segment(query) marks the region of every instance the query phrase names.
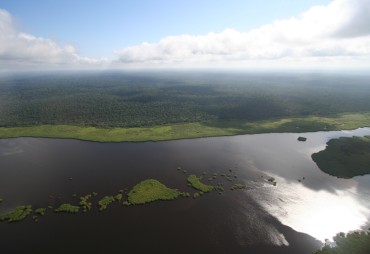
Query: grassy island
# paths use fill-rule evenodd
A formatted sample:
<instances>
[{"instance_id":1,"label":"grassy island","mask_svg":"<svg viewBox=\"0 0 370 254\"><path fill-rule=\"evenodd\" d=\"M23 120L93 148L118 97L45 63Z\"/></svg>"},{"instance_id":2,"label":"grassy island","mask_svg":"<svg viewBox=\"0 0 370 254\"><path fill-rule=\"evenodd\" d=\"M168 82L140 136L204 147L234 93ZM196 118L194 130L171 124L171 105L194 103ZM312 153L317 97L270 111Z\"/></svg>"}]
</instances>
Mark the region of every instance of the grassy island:
<instances>
[{"instance_id":1,"label":"grassy island","mask_svg":"<svg viewBox=\"0 0 370 254\"><path fill-rule=\"evenodd\" d=\"M100 200L98 202L100 212L101 211L106 210L109 205L116 201L115 197L113 196L106 196L104 197Z\"/></svg>"},{"instance_id":2,"label":"grassy island","mask_svg":"<svg viewBox=\"0 0 370 254\"><path fill-rule=\"evenodd\" d=\"M80 207L78 206L76 206L69 204L66 203L61 205L56 209L53 211L58 212L74 213L78 213L80 209Z\"/></svg>"},{"instance_id":3,"label":"grassy island","mask_svg":"<svg viewBox=\"0 0 370 254\"><path fill-rule=\"evenodd\" d=\"M308 138L304 137L301 136L296 139L301 142L305 142L307 139Z\"/></svg>"},{"instance_id":4,"label":"grassy island","mask_svg":"<svg viewBox=\"0 0 370 254\"><path fill-rule=\"evenodd\" d=\"M90 202L89 201L92 196L93 195L89 194L88 195L80 197L80 201L79 204L82 208L84 212L86 212L90 210L91 210L92 206L92 203Z\"/></svg>"},{"instance_id":5,"label":"grassy island","mask_svg":"<svg viewBox=\"0 0 370 254\"><path fill-rule=\"evenodd\" d=\"M190 175L187 180L193 188L200 191L204 193L210 192L210 191L214 190L214 186L210 185L207 185L201 182L202 177L198 177L195 175Z\"/></svg>"},{"instance_id":6,"label":"grassy island","mask_svg":"<svg viewBox=\"0 0 370 254\"><path fill-rule=\"evenodd\" d=\"M370 249L370 234L365 232L355 232L346 235L342 233L337 235L334 239L336 246L334 247L326 246L321 249L313 254L368 254Z\"/></svg>"},{"instance_id":7,"label":"grassy island","mask_svg":"<svg viewBox=\"0 0 370 254\"><path fill-rule=\"evenodd\" d=\"M26 206L19 206L17 207L12 211L6 214L2 215L0 215L0 221L16 222L24 220L27 216L31 214L33 210L32 207L33 206L28 205Z\"/></svg>"},{"instance_id":8,"label":"grassy island","mask_svg":"<svg viewBox=\"0 0 370 254\"><path fill-rule=\"evenodd\" d=\"M326 149L312 155L312 158L316 163L321 170L328 174L341 178L350 178L361 175L370 174L370 137L342 137L342 138L330 140L327 144Z\"/></svg>"},{"instance_id":9,"label":"grassy island","mask_svg":"<svg viewBox=\"0 0 370 254\"><path fill-rule=\"evenodd\" d=\"M157 180L153 179L148 179L141 182L134 186L132 190L128 194L128 202L135 205L144 204L158 200L172 200L177 198L181 194L178 190L169 188Z\"/></svg>"}]
</instances>

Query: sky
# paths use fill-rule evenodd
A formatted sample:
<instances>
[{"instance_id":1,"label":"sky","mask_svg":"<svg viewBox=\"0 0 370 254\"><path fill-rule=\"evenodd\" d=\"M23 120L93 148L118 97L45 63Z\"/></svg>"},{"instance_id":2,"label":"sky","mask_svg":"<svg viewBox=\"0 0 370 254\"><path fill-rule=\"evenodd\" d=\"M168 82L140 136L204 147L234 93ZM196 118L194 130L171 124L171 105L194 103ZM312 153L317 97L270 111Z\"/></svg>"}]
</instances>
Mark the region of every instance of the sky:
<instances>
[{"instance_id":1,"label":"sky","mask_svg":"<svg viewBox=\"0 0 370 254\"><path fill-rule=\"evenodd\" d=\"M31 0L0 0L0 68L8 70L39 69L111 69L148 68L207 68L266 69L312 68L337 69L365 69L370 67L370 0L266 0L262 1L242 0L190 0L184 1L162 0L109 0L105 1L95 0Z\"/></svg>"}]
</instances>

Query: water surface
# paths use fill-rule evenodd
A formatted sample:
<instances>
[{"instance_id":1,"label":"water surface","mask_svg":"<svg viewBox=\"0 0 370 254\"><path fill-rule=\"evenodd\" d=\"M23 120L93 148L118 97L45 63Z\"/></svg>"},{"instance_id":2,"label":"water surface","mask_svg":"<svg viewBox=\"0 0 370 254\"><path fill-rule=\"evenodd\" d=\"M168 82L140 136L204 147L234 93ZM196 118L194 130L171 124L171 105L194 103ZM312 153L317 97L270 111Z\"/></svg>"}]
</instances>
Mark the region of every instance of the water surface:
<instances>
[{"instance_id":1,"label":"water surface","mask_svg":"<svg viewBox=\"0 0 370 254\"><path fill-rule=\"evenodd\" d=\"M102 213L95 209L89 213L73 215L49 213L36 224L31 219L15 224L0 223L1 248L8 253L104 253L160 253L310 253L321 246L323 241L341 231L345 232L368 227L370 211L370 176L356 177L352 179L339 179L321 172L311 158L311 154L325 148L325 143L332 138L355 135L370 135L370 129L363 128L353 131L322 132L299 134L262 134L157 142L133 143L99 143L70 140L33 138L0 139L0 197L5 200L0 206L0 212L5 212L19 205L31 204L35 207L56 206L65 202L77 203L78 199L71 197L74 193L82 195L96 191L100 197L117 193L119 189L128 188L147 178L156 178L170 187L192 192L186 182L187 175L194 173L199 175L206 171L208 177L215 173L227 173L230 169L237 177L233 182L245 182L249 190L208 194L198 199L180 199L170 202L155 202L144 206L124 207L117 203ZM227 188L232 184L219 176L213 183L223 182ZM266 180L270 176L276 177L277 187L273 186ZM300 134L308 138L306 142L296 141ZM177 170L178 165L187 170L187 174Z\"/></svg>"}]
</instances>

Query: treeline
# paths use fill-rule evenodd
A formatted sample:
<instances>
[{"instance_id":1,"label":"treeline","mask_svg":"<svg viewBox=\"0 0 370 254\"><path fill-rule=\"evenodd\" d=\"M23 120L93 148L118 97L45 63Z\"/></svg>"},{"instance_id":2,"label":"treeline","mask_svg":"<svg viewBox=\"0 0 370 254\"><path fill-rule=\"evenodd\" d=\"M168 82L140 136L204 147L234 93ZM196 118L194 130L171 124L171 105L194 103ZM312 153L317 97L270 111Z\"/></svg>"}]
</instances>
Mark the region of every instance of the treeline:
<instances>
[{"instance_id":1,"label":"treeline","mask_svg":"<svg viewBox=\"0 0 370 254\"><path fill-rule=\"evenodd\" d=\"M359 112L370 111L370 77L297 74L293 75L273 74L189 73L102 73L98 74L88 73L65 73L61 74L28 74L0 77L0 126L25 126L41 124L70 124L82 126L115 127L134 127L215 120L236 119L254 120L311 115L330 115L346 112Z\"/></svg>"}]
</instances>

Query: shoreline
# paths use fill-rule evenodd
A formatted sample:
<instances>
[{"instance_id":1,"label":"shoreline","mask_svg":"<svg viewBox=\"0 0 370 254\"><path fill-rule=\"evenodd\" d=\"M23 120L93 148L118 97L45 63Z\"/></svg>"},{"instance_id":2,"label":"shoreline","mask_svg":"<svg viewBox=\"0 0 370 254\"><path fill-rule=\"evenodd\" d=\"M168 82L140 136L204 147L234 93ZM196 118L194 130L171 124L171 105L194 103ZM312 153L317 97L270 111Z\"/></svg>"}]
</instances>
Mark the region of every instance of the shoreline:
<instances>
[{"instance_id":1,"label":"shoreline","mask_svg":"<svg viewBox=\"0 0 370 254\"><path fill-rule=\"evenodd\" d=\"M329 117L317 116L313 116L254 121L239 120L202 122L154 126L150 127L141 127L121 128L117 127L109 128L84 127L69 125L39 125L24 127L0 127L0 139L25 137L44 138L72 139L86 141L105 143L109 142L113 143L124 142L150 142L200 138L243 135L250 134L275 133L297 133L327 131L350 130L370 126L370 113L346 113Z\"/></svg>"}]
</instances>

